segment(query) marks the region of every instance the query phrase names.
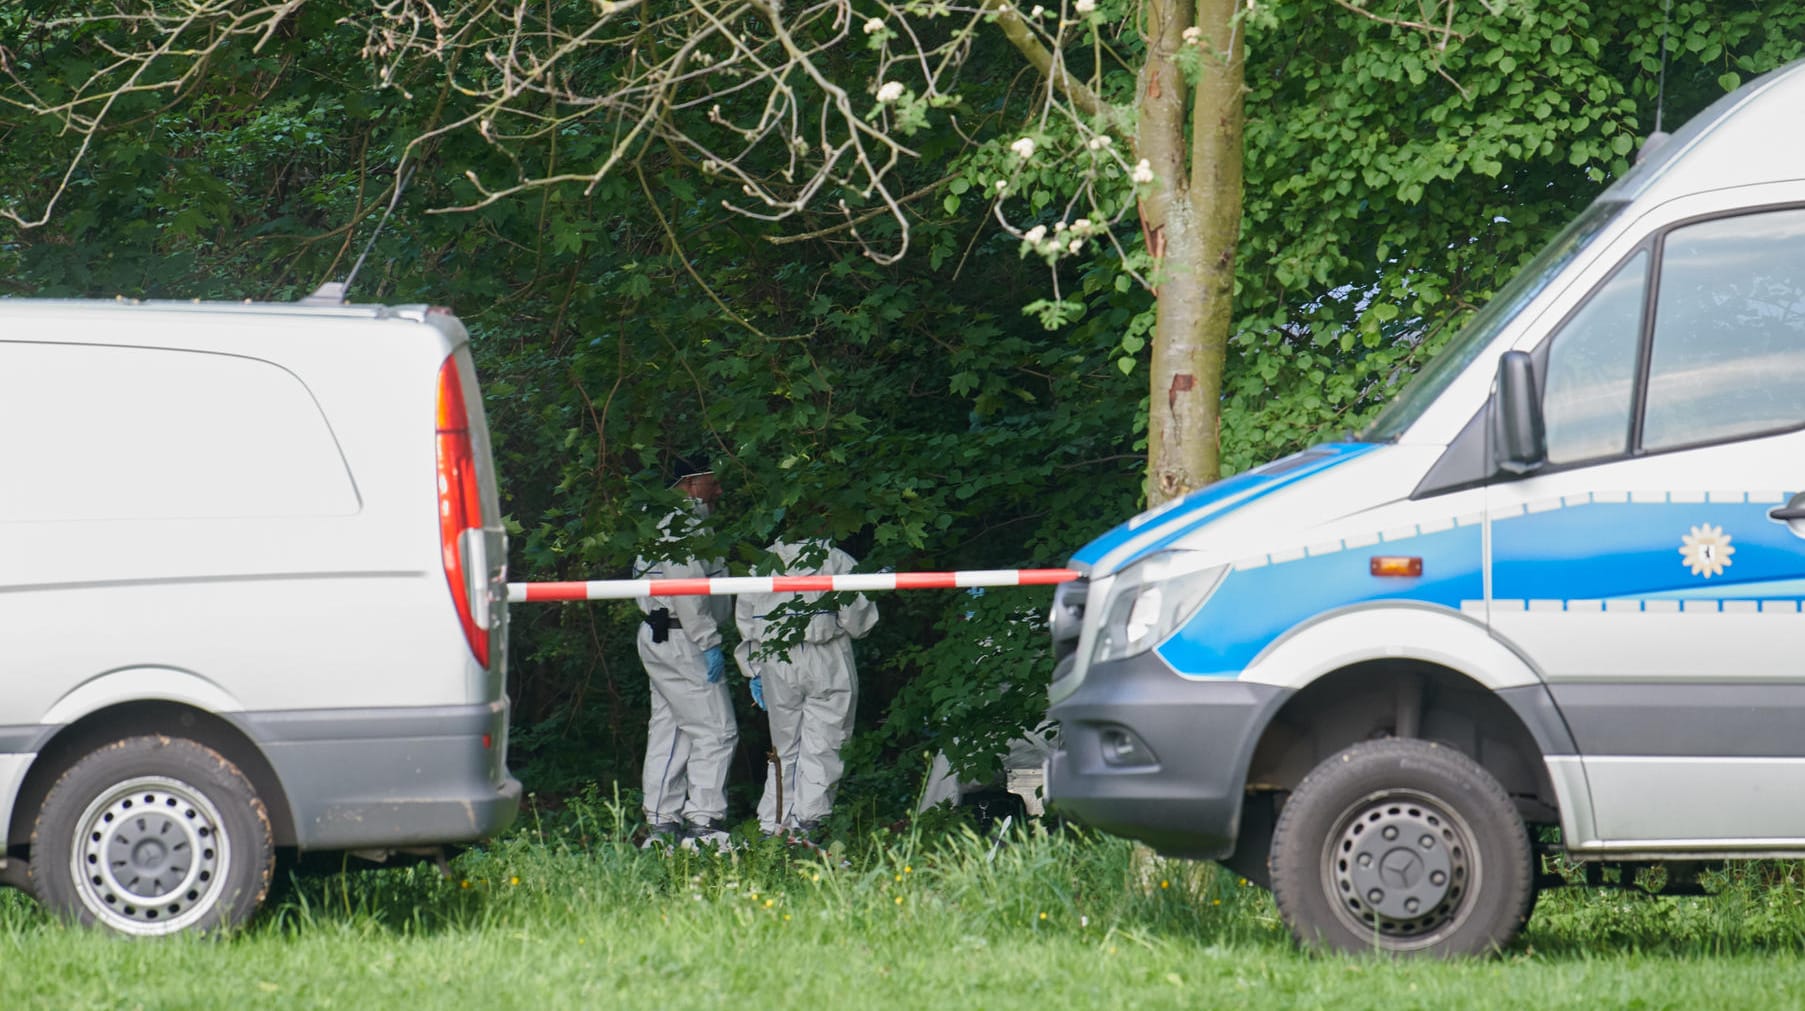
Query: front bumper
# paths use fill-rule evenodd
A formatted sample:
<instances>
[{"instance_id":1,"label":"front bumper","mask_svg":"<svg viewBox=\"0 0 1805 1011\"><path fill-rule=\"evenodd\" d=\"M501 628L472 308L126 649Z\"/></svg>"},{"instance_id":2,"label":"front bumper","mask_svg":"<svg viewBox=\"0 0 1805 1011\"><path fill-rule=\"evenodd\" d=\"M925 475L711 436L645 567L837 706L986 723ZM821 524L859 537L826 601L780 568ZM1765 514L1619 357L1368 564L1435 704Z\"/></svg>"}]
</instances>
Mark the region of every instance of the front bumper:
<instances>
[{"instance_id":1,"label":"front bumper","mask_svg":"<svg viewBox=\"0 0 1805 1011\"><path fill-rule=\"evenodd\" d=\"M238 714L247 733L259 744L281 782L293 815L297 846L304 850L382 848L472 842L506 830L517 817L522 788L505 767L508 707L506 699L486 704L419 708L286 711Z\"/></svg>"},{"instance_id":2,"label":"front bumper","mask_svg":"<svg viewBox=\"0 0 1805 1011\"><path fill-rule=\"evenodd\" d=\"M1093 666L1075 692L1050 708L1049 716L1060 724L1059 748L1049 760L1046 793L1051 807L1081 822L1111 833L1146 842L1163 854L1208 859L1226 858L1234 849L1240 821L1245 781L1254 746L1271 717L1291 693L1286 689L1225 679L1194 680L1179 676L1152 652L1127 660Z\"/></svg>"}]
</instances>

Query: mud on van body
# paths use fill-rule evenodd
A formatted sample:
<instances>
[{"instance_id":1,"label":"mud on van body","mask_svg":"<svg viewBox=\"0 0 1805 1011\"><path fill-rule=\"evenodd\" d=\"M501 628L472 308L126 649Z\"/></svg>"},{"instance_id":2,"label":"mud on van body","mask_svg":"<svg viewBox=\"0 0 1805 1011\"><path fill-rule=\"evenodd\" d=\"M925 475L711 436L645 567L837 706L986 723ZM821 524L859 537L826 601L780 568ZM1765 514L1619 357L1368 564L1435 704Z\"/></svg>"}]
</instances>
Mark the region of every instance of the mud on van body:
<instances>
[{"instance_id":1,"label":"mud on van body","mask_svg":"<svg viewBox=\"0 0 1805 1011\"><path fill-rule=\"evenodd\" d=\"M1064 812L1174 854L1219 859L1273 889L1280 911L1300 941L1337 948L1456 954L1506 945L1529 915L1538 889L1565 881L1542 870L1539 845L1592 864L1663 862L1669 886L1694 888L1698 861L1805 854L1805 237L1805 64L1793 64L1722 98L1610 187L1464 329L1356 441L1318 447L1213 485L1116 527L1071 560L1087 577L1059 589L1051 620L1057 663L1050 696L1063 743L1049 764L1048 796Z\"/></svg>"},{"instance_id":2,"label":"mud on van body","mask_svg":"<svg viewBox=\"0 0 1805 1011\"><path fill-rule=\"evenodd\" d=\"M267 891L274 850L385 850L475 841L510 825L521 789L507 769L505 548L488 436L465 329L448 311L424 308L0 300L0 811L7 833L4 877L68 916L128 933L153 934L239 922L251 916Z\"/></svg>"}]
</instances>

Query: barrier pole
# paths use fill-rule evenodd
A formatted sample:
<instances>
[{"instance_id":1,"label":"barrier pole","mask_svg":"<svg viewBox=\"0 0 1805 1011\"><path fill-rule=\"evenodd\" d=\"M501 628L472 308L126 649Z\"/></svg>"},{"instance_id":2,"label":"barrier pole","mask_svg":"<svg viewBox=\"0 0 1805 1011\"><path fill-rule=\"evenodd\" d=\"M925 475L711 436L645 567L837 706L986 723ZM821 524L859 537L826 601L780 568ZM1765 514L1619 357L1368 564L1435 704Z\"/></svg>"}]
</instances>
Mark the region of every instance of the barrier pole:
<instances>
[{"instance_id":1,"label":"barrier pole","mask_svg":"<svg viewBox=\"0 0 1805 1011\"><path fill-rule=\"evenodd\" d=\"M508 584L508 600L513 603L609 600L655 597L795 592L868 592L902 590L1054 585L1078 579L1082 573L1069 569L1006 569L925 572L639 580L607 580L580 582L533 582Z\"/></svg>"}]
</instances>

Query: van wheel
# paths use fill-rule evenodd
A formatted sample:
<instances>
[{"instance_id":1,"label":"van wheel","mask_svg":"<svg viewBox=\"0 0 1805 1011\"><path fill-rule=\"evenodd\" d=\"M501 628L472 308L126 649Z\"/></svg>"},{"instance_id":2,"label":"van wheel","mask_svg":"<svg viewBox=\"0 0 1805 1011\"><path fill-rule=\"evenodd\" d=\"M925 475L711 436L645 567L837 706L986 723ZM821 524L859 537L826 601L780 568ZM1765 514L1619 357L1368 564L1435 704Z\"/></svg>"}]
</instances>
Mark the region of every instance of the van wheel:
<instances>
[{"instance_id":1,"label":"van wheel","mask_svg":"<svg viewBox=\"0 0 1805 1011\"><path fill-rule=\"evenodd\" d=\"M1524 923L1533 894L1534 875L1526 829L1499 782L1465 754L1421 740L1391 739L1358 743L1334 755L1310 772L1292 793L1275 826L1270 862L1273 892L1279 911L1300 944L1348 952L1373 951L1447 956L1486 953L1507 946Z\"/></svg>"},{"instance_id":2,"label":"van wheel","mask_svg":"<svg viewBox=\"0 0 1805 1011\"><path fill-rule=\"evenodd\" d=\"M64 772L45 798L33 830L30 866L33 887L41 903L73 921L135 935L162 935L185 930L204 931L247 921L266 896L273 870L274 850L268 813L248 779L235 765L210 748L189 740L144 736L118 741L82 758Z\"/></svg>"}]
</instances>

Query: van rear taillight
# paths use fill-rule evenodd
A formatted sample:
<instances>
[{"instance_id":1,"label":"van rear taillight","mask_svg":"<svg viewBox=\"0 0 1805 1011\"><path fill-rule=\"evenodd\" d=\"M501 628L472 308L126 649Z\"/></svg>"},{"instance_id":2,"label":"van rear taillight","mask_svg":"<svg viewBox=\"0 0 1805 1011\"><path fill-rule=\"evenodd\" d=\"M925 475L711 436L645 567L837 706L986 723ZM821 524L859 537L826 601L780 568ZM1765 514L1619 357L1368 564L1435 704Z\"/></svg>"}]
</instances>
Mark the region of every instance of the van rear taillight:
<instances>
[{"instance_id":1,"label":"van rear taillight","mask_svg":"<svg viewBox=\"0 0 1805 1011\"><path fill-rule=\"evenodd\" d=\"M469 647L480 665L487 668L490 661L486 558L479 482L468 415L455 355L446 359L439 372L436 427L438 498L442 558L449 589Z\"/></svg>"}]
</instances>

